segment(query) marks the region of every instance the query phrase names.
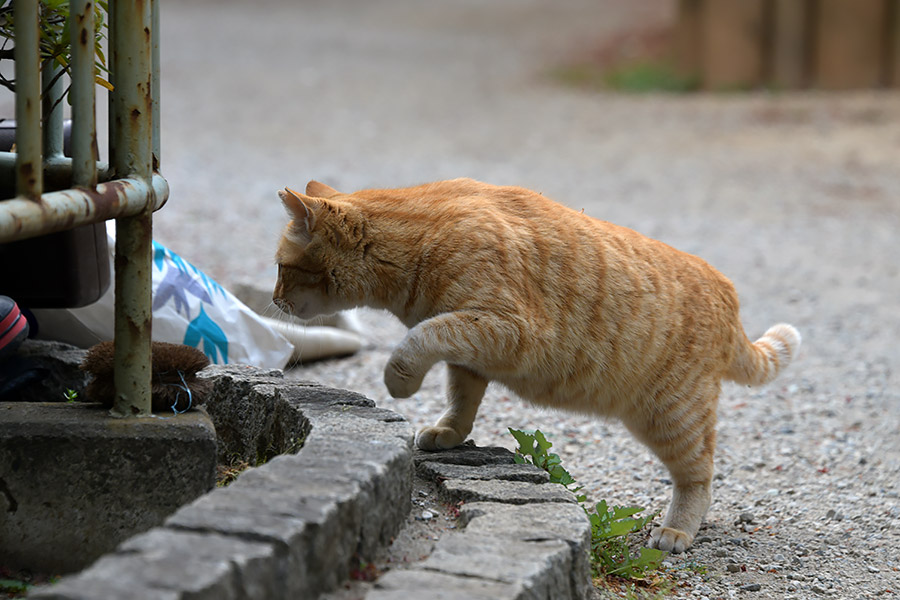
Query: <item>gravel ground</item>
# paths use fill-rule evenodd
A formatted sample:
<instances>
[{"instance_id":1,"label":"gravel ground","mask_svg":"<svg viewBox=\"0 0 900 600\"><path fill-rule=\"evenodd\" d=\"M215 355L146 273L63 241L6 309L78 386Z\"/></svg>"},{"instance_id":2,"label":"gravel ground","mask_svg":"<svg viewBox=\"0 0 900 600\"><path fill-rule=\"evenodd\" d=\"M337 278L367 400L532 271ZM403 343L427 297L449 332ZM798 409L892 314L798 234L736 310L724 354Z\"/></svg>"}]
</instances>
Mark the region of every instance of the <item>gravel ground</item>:
<instances>
[{"instance_id":1,"label":"gravel ground","mask_svg":"<svg viewBox=\"0 0 900 600\"><path fill-rule=\"evenodd\" d=\"M243 282L267 289L275 279L271 256L285 216L273 192L284 185L300 186L313 177L341 189L407 185L456 176L530 187L591 215L628 226L704 258L732 278L742 299L744 325L752 338L779 320L794 323L805 337L799 358L777 382L759 390L726 385L721 398L714 502L692 550L669 561L682 583L675 597L875 598L900 595L900 435L898 431L900 308L900 277L896 255L900 216L900 97L897 93L624 95L563 87L546 75L553 67L580 59L616 33L661 22L672 15L672 2L510 0L439 2L407 0L242 3L205 0L163 6L163 171L172 186L171 200L156 218L155 236L227 286ZM472 436L478 444L514 445L505 428L541 428L592 499L664 509L671 491L662 465L616 423L539 410L491 386ZM443 368L435 368L412 400L389 399L381 380L383 366L405 329L389 314L361 311L370 345L354 357L300 366L289 374L356 391L408 417L416 428L433 421L442 410Z\"/></svg>"}]
</instances>

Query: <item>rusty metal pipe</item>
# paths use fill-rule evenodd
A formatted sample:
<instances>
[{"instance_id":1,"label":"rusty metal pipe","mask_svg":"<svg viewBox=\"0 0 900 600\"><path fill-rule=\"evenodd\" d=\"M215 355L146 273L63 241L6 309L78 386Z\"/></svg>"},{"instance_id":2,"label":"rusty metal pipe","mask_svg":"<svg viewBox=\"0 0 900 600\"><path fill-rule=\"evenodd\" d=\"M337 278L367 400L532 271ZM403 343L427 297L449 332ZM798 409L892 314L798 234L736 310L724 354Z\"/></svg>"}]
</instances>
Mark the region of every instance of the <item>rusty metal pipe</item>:
<instances>
[{"instance_id":1,"label":"rusty metal pipe","mask_svg":"<svg viewBox=\"0 0 900 600\"><path fill-rule=\"evenodd\" d=\"M114 381L116 393L111 413L116 416L134 416L149 415L151 411L151 318L152 202L147 202L144 210L137 215L116 219L115 278L115 328ZM152 66L151 49L152 27L151 12L153 0L115 0L110 2L112 27L115 31L111 51L114 73L114 136L115 154L112 160L117 176L150 182L152 175Z\"/></svg>"},{"instance_id":2,"label":"rusty metal pipe","mask_svg":"<svg viewBox=\"0 0 900 600\"><path fill-rule=\"evenodd\" d=\"M153 171L160 169L161 155L160 116L160 50L159 35L160 11L159 2L155 0L151 4L152 34L152 104L152 118L153 140L152 146L153 162Z\"/></svg>"},{"instance_id":3,"label":"rusty metal pipe","mask_svg":"<svg viewBox=\"0 0 900 600\"><path fill-rule=\"evenodd\" d=\"M143 214L147 209L158 210L167 201L169 190L166 180L161 175L153 175L151 186L141 179L114 180L97 186L93 189L70 189L44 194L39 204L23 197L0 202L0 244L107 220Z\"/></svg>"},{"instance_id":4,"label":"rusty metal pipe","mask_svg":"<svg viewBox=\"0 0 900 600\"><path fill-rule=\"evenodd\" d=\"M43 91L42 98L43 140L43 156L45 162L64 156L63 147L64 134L63 123L63 108L62 99L64 88L64 83L62 75L62 69L54 60L45 60L41 70Z\"/></svg>"},{"instance_id":5,"label":"rusty metal pipe","mask_svg":"<svg viewBox=\"0 0 900 600\"><path fill-rule=\"evenodd\" d=\"M19 196L32 200L39 200L43 187L42 166L41 106L40 99L41 85L40 81L39 34L39 3L33 0L14 0L15 29L16 41L14 52L16 71L16 105L15 109L17 129L16 189Z\"/></svg>"},{"instance_id":6,"label":"rusty metal pipe","mask_svg":"<svg viewBox=\"0 0 900 600\"><path fill-rule=\"evenodd\" d=\"M96 159L98 155L96 132L96 101L94 76L95 42L94 5L91 0L70 0L70 31L72 64L71 69L72 131L71 135L72 167L72 185L87 188L94 188L98 182Z\"/></svg>"},{"instance_id":7,"label":"rusty metal pipe","mask_svg":"<svg viewBox=\"0 0 900 600\"><path fill-rule=\"evenodd\" d=\"M69 187L73 180L73 158L62 156L52 160L44 160L43 173L45 188L58 190ZM0 152L0 189L7 190L15 190L15 175L16 153L8 152ZM113 176L112 168L108 163L96 160L95 165L96 182L105 182L111 180ZM0 200L0 215L4 211L2 200Z\"/></svg>"}]
</instances>

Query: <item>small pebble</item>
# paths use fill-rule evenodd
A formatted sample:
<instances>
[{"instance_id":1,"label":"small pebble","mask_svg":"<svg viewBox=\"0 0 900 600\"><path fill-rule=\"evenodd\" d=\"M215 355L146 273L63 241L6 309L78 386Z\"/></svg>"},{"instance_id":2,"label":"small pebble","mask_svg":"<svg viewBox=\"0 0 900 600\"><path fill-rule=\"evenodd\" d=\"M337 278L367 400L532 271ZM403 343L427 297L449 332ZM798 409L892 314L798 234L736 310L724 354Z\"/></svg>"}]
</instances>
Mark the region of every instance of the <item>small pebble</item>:
<instances>
[{"instance_id":1,"label":"small pebble","mask_svg":"<svg viewBox=\"0 0 900 600\"><path fill-rule=\"evenodd\" d=\"M740 572L741 570L741 566L737 564L727 564L726 568L728 572L733 573Z\"/></svg>"},{"instance_id":2,"label":"small pebble","mask_svg":"<svg viewBox=\"0 0 900 600\"><path fill-rule=\"evenodd\" d=\"M748 591L753 592L760 591L761 587L762 586L758 583L753 583L745 585L744 585L739 588L743 591Z\"/></svg>"},{"instance_id":3,"label":"small pebble","mask_svg":"<svg viewBox=\"0 0 900 600\"><path fill-rule=\"evenodd\" d=\"M433 519L436 515L431 511L427 509L422 511L421 516L421 520L426 521Z\"/></svg>"},{"instance_id":4,"label":"small pebble","mask_svg":"<svg viewBox=\"0 0 900 600\"><path fill-rule=\"evenodd\" d=\"M748 512L744 512L742 513L741 513L739 518L740 522L750 524L753 522L754 516L752 513Z\"/></svg>"}]
</instances>

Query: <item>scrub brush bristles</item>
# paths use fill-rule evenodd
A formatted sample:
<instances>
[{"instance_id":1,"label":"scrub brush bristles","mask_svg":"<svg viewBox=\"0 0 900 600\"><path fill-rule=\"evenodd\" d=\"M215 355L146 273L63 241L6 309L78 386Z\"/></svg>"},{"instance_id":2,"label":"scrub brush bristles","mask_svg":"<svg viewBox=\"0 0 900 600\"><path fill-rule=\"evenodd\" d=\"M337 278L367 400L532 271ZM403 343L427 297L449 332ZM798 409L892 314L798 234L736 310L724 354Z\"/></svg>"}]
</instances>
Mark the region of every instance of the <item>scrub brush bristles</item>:
<instances>
[{"instance_id":1,"label":"scrub brush bristles","mask_svg":"<svg viewBox=\"0 0 900 600\"><path fill-rule=\"evenodd\" d=\"M212 381L196 377L198 372L210 364L208 358L199 350L190 346L160 342L152 342L152 372L151 379L152 411L181 413L204 403L212 387ZM101 403L108 408L114 405L115 391L113 374L114 354L114 343L107 340L90 348L80 367L93 377L85 390L87 400Z\"/></svg>"}]
</instances>

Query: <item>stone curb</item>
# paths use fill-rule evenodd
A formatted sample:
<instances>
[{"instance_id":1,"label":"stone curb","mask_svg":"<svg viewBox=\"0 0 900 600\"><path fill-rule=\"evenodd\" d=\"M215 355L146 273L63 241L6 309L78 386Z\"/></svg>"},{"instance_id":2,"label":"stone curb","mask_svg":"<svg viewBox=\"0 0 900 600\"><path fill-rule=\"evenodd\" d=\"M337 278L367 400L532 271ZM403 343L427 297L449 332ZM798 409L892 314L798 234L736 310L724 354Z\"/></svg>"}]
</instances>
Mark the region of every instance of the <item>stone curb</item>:
<instances>
[{"instance_id":1,"label":"stone curb","mask_svg":"<svg viewBox=\"0 0 900 600\"><path fill-rule=\"evenodd\" d=\"M215 490L176 511L163 525L128 540L86 570L49 587L36 590L28 597L45 599L182 598L219 600L233 598L312 598L341 584L358 560L373 560L378 550L388 544L410 511L413 468L411 427L397 414L375 408L373 402L356 394L302 382L285 381L274 373L238 367L212 369L218 384L235 390L224 406L208 406L217 426L228 432L228 420L241 421L247 410L263 408L274 413L291 409L300 416L308 436L298 453L278 456L262 466L247 471L230 486ZM244 440L246 449L251 452L257 439ZM253 395L253 406L247 406L246 398ZM274 420L268 427L280 427Z\"/></svg>"},{"instance_id":2,"label":"stone curb","mask_svg":"<svg viewBox=\"0 0 900 600\"><path fill-rule=\"evenodd\" d=\"M550 483L546 472L532 465L515 465L512 453L502 448L479 448L465 444L457 449L435 453L415 452L418 476L434 481L446 500L460 505L458 530L441 536L427 560L404 570L392 570L383 575L366 596L367 600L397 600L410 597L447 600L482 599L522 600L539 599L556 600L589 598L591 590L590 566L588 556L590 545L590 525L586 515L571 493L561 486Z\"/></svg>"},{"instance_id":3,"label":"stone curb","mask_svg":"<svg viewBox=\"0 0 900 600\"><path fill-rule=\"evenodd\" d=\"M279 372L237 367L215 367L210 371L226 400L207 409L238 455L258 456L266 450L261 440L279 436L289 443L299 430L307 437L298 453L279 455L260 467L246 471L230 486L215 490L178 510L161 526L131 538L84 571L28 595L45 600L106 599L148 599L313 598L339 587L359 561L373 561L379 550L387 546L410 512L413 474L436 482L445 500L460 504L459 528L440 537L430 557L420 563L386 572L365 595L372 600L411 598L587 599L590 589L588 554L591 528L584 513L567 490L549 483L544 471L528 465L515 465L509 450L468 446L437 453L414 452L411 426L398 414L374 407L373 402L357 394L310 383L284 380ZM261 427L241 427L250 421L249 411L264 419Z\"/></svg>"}]
</instances>

